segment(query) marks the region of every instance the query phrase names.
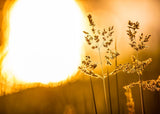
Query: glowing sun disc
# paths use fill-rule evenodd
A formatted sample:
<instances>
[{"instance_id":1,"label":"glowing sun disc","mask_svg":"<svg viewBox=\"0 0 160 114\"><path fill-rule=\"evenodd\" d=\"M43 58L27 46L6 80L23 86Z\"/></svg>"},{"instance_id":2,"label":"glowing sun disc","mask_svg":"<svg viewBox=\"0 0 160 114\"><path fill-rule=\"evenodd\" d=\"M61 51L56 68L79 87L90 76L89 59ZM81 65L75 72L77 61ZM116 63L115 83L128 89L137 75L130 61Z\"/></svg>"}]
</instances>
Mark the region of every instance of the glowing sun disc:
<instances>
[{"instance_id":1,"label":"glowing sun disc","mask_svg":"<svg viewBox=\"0 0 160 114\"><path fill-rule=\"evenodd\" d=\"M64 80L76 70L80 62L80 50L82 41L80 39L81 29L82 31L81 24L81 13L76 3L72 0L18 0L11 12L10 21L10 32L8 50L8 55L6 59L5 70L10 71L15 75L17 79L28 82L41 82L45 83L50 82L55 82L59 81Z\"/></svg>"}]
</instances>

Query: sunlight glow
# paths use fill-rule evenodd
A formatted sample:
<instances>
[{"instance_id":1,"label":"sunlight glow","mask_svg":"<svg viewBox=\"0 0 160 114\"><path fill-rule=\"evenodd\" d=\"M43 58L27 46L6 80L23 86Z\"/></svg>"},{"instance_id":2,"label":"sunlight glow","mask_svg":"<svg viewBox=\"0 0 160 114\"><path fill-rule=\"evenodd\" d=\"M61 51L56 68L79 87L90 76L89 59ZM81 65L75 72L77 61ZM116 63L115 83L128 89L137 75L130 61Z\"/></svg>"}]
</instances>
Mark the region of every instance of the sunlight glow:
<instances>
[{"instance_id":1,"label":"sunlight glow","mask_svg":"<svg viewBox=\"0 0 160 114\"><path fill-rule=\"evenodd\" d=\"M19 0L12 9L10 19L10 32L8 50L8 55L5 61L5 72L11 72L15 75L17 79L27 82L40 82L44 83L53 82L57 82L63 80L65 80L68 76L73 74L76 70L80 62L80 56L81 46L82 42L80 36L82 30L81 19L82 18L80 10L74 0Z\"/></svg>"}]
</instances>

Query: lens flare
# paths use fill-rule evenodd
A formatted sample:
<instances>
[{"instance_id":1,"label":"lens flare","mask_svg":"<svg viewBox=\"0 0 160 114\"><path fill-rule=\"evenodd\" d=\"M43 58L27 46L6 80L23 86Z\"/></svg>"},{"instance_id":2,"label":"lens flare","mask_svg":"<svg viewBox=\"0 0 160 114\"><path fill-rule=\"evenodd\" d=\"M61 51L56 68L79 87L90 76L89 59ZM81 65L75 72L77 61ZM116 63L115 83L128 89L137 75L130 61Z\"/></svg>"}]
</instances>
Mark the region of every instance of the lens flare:
<instances>
[{"instance_id":1,"label":"lens flare","mask_svg":"<svg viewBox=\"0 0 160 114\"><path fill-rule=\"evenodd\" d=\"M10 13L10 31L8 49L8 54L5 60L4 69L3 71L7 73L12 72L16 77L19 80L27 82L40 82L44 83L53 82L57 82L63 80L65 80L68 76L73 74L76 70L80 62L80 56L81 46L82 42L80 37L82 29L81 20L82 18L80 10L74 0L55 0L57 1L51 0L20 0L16 2L16 3Z\"/></svg>"}]
</instances>

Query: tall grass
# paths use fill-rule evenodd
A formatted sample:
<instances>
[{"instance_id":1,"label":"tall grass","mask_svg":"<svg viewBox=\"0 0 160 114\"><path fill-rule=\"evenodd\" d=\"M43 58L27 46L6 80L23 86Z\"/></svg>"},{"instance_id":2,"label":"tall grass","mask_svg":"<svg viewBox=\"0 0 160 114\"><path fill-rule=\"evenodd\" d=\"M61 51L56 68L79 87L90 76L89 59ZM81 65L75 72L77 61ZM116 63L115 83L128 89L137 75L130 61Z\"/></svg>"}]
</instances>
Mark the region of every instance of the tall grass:
<instances>
[{"instance_id":1,"label":"tall grass","mask_svg":"<svg viewBox=\"0 0 160 114\"><path fill-rule=\"evenodd\" d=\"M89 24L91 32L89 32L83 31L87 43L90 48L97 51L98 52L96 52L99 58L99 61L93 61L91 56L86 55L84 59L83 59L79 68L83 73L89 76L92 95L94 105L95 113L96 114L98 113L97 107L96 105L95 94L93 86L92 77L94 78L98 78L102 80L104 95L105 105L107 114L112 114L112 105L111 98L110 85L110 81L109 77L112 75L116 75L116 85L118 109L118 113L120 113L119 93L118 86L118 72L122 71L127 73L129 74L133 73L137 73L138 77L138 81L136 82L131 83L128 85L124 86L127 103L129 114L134 114L135 112L135 108L134 110L135 105L132 94L132 87L139 86L140 99L141 109L142 114L145 114L144 102L143 93L143 89L146 89L152 91L160 91L160 76L155 80L150 80L144 81L142 80L143 72L148 65L152 62L152 58L149 58L145 60L140 60L139 57L139 51L141 51L147 48L146 44L149 40L151 36L152 35L145 35L141 33L138 38L136 37L139 27L139 22L134 22L136 23L129 21L128 23L128 27L127 34L129 38L130 42L129 44L136 52L136 56L134 55L131 56L131 63L121 64L117 65L118 63L117 56L119 56L119 54L117 51L117 39L115 39L115 47L113 52L110 47L113 42L112 34L113 36L114 30L113 32L114 27L112 26L105 28L102 30L97 29L91 15L89 14L88 16ZM2 64L1 64L4 59L6 55L5 53L3 56L0 56L0 96L5 95L8 86L7 77L3 76L2 73ZM45 86L45 85L41 84L33 84L29 85L25 84L26 87L21 87L24 85L20 84L16 84L12 86L13 90L17 92L17 90L21 88L23 89L37 87ZM111 60L115 59L115 69L110 74L109 72L109 68L112 64ZM99 67L101 71L102 72L98 74L95 70L95 69ZM49 86L53 87L55 85L51 83L47 85L46 86L46 87L50 87ZM105 68L106 66L106 70L104 70ZM102 52L105 51L105 53ZM106 63L105 65L103 64Z\"/></svg>"},{"instance_id":2,"label":"tall grass","mask_svg":"<svg viewBox=\"0 0 160 114\"><path fill-rule=\"evenodd\" d=\"M96 114L97 114L97 108L96 104L94 91L93 86L93 85L91 77L90 78L90 83L92 92L94 105L95 113Z\"/></svg>"},{"instance_id":3,"label":"tall grass","mask_svg":"<svg viewBox=\"0 0 160 114\"><path fill-rule=\"evenodd\" d=\"M118 111L119 113L120 111L120 107L119 98L119 94L118 81L118 74L117 73L115 74L116 78L116 85L117 97ZM117 38L115 38L115 52L117 52ZM117 67L117 63L118 63L117 59L117 55L115 58L115 69Z\"/></svg>"},{"instance_id":4,"label":"tall grass","mask_svg":"<svg viewBox=\"0 0 160 114\"><path fill-rule=\"evenodd\" d=\"M99 51L98 52L99 60L99 64L96 63L98 62L93 62L90 55L89 57L88 54L84 60L82 60L82 64L79 67L79 68L83 73L93 77L102 79L103 87L104 91L104 95L105 103L107 111L108 114L110 113L112 114L111 96L110 91L110 87L109 74L108 67L112 65L111 60L112 59L114 59L120 54L116 51L112 51L110 48L110 47L113 42L112 34L114 33L113 28L115 27L111 26L107 28L102 29L104 30L100 30L95 27L95 24L92 18L92 14L91 16L89 13L88 18L90 26L91 32L89 32L83 31L83 32L85 35L85 39L87 43L91 48L91 49ZM101 74L98 74L94 72L94 69L97 68L98 64L99 66L100 64ZM106 62L105 66L108 68L104 71L103 65L104 67L104 58ZM106 51L105 56L102 56L101 51L103 50L104 52L104 50ZM108 82L106 86L106 77ZM108 87L108 91L105 90L107 90ZM108 96L107 94L108 92ZM106 87L107 85L107 88Z\"/></svg>"},{"instance_id":5,"label":"tall grass","mask_svg":"<svg viewBox=\"0 0 160 114\"><path fill-rule=\"evenodd\" d=\"M156 80L152 80L142 81L140 84L140 81L135 82L131 83L128 85L124 86L125 91L126 90L125 94L127 99L127 105L129 113L130 114L134 114L135 112L135 108L134 110L135 104L132 96L132 92L131 88L135 87L137 85L142 84L142 89L152 91L159 91L160 93L160 75ZM146 112L141 112L144 113Z\"/></svg>"},{"instance_id":6,"label":"tall grass","mask_svg":"<svg viewBox=\"0 0 160 114\"><path fill-rule=\"evenodd\" d=\"M147 47L146 44L149 40L151 36L152 35L148 35L144 36L142 32L138 38L136 37L137 31L139 28L139 22L133 22L129 21L128 23L128 27L127 34L129 37L130 42L129 45L136 51L137 55L137 56L132 55L131 59L132 61L132 63L129 63L117 66L117 68L110 74L116 74L120 71L126 72L129 73L137 73L139 81L135 83L131 83L129 86L125 86L126 92L125 94L127 98L127 103L128 109L131 114L135 112L134 109L134 102L132 96L131 87L137 84L139 85L140 101L141 106L141 110L142 114L145 114L144 102L143 93L143 85L142 74L146 66L148 66L152 61L152 59L150 58L146 59L148 60L140 61L138 55L139 55L139 51L143 50Z\"/></svg>"}]
</instances>

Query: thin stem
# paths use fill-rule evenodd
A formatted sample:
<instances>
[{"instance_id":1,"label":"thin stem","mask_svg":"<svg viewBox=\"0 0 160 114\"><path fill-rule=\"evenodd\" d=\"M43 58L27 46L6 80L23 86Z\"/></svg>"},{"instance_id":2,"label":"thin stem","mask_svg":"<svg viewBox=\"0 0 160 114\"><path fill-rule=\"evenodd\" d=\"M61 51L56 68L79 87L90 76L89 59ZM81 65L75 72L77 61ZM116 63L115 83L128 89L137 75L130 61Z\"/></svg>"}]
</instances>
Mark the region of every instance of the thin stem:
<instances>
[{"instance_id":1,"label":"thin stem","mask_svg":"<svg viewBox=\"0 0 160 114\"><path fill-rule=\"evenodd\" d=\"M90 76L90 83L92 92L93 100L94 104L95 114L97 114L97 110L95 98L93 87L92 80Z\"/></svg>"},{"instance_id":2,"label":"thin stem","mask_svg":"<svg viewBox=\"0 0 160 114\"><path fill-rule=\"evenodd\" d=\"M142 85L142 78L141 80L142 75L139 75L139 83L140 81L139 85L140 93L141 102L141 106L142 114L145 114L144 105L143 90Z\"/></svg>"},{"instance_id":3,"label":"thin stem","mask_svg":"<svg viewBox=\"0 0 160 114\"><path fill-rule=\"evenodd\" d=\"M110 87L109 74L108 69L107 67L107 72L108 84L109 97L110 106L109 104L110 108L110 110L111 114L112 114L112 107L111 100Z\"/></svg>"},{"instance_id":4,"label":"thin stem","mask_svg":"<svg viewBox=\"0 0 160 114\"><path fill-rule=\"evenodd\" d=\"M107 113L108 114L109 112L109 108L106 106L109 106L107 101L107 97L106 86L106 81L105 80L103 68L101 55L100 52L100 48L98 48L99 55L101 67L102 75L103 79L103 83L104 93L105 102Z\"/></svg>"},{"instance_id":5,"label":"thin stem","mask_svg":"<svg viewBox=\"0 0 160 114\"><path fill-rule=\"evenodd\" d=\"M120 113L120 108L119 99L119 95L118 82L118 77L116 72L116 85L117 95L117 99L118 109L118 113ZM117 53L117 38L115 38L115 50ZM115 58L115 67L117 67L117 55Z\"/></svg>"},{"instance_id":6,"label":"thin stem","mask_svg":"<svg viewBox=\"0 0 160 114\"><path fill-rule=\"evenodd\" d=\"M100 52L100 48L98 48L99 55L100 59L101 68L102 74L102 76L104 76L103 65L102 64L102 60Z\"/></svg>"},{"instance_id":7,"label":"thin stem","mask_svg":"<svg viewBox=\"0 0 160 114\"><path fill-rule=\"evenodd\" d=\"M142 75L138 75L139 77L139 88L140 96L141 104L141 108L142 114L145 114L144 103L143 93L142 82ZM138 50L137 52L137 60L138 58Z\"/></svg>"},{"instance_id":8,"label":"thin stem","mask_svg":"<svg viewBox=\"0 0 160 114\"><path fill-rule=\"evenodd\" d=\"M107 105L108 107L107 98L106 86L106 82L104 77L103 80L103 85L104 91L105 103L107 109L105 110L107 110L107 114L109 114L109 109L108 111L109 107L108 109Z\"/></svg>"}]
</instances>

